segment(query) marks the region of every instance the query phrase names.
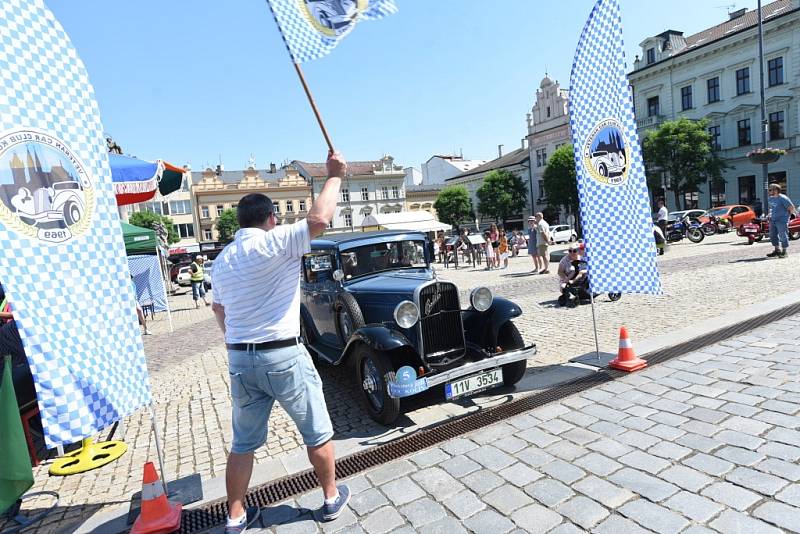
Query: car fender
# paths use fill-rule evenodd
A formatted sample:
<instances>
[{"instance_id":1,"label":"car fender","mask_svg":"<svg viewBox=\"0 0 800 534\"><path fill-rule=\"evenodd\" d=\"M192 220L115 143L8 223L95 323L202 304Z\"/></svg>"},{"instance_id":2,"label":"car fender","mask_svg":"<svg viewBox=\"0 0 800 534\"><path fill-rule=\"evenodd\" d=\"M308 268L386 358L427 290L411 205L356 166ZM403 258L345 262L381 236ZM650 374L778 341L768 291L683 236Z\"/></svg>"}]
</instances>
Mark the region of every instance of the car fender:
<instances>
[{"instance_id":1,"label":"car fender","mask_svg":"<svg viewBox=\"0 0 800 534\"><path fill-rule=\"evenodd\" d=\"M416 349L406 336L396 330L387 327L379 324L373 324L365 326L354 331L341 355L340 359L333 364L337 365L344 360L345 360L359 343L365 344L374 350L382 352L391 352L403 348L411 348L416 354Z\"/></svg>"},{"instance_id":2,"label":"car fender","mask_svg":"<svg viewBox=\"0 0 800 534\"><path fill-rule=\"evenodd\" d=\"M478 344L483 347L494 346L500 328L508 321L523 314L520 306L509 300L501 297L495 297L491 307L483 313L472 308L462 311L462 320L467 340Z\"/></svg>"}]
</instances>

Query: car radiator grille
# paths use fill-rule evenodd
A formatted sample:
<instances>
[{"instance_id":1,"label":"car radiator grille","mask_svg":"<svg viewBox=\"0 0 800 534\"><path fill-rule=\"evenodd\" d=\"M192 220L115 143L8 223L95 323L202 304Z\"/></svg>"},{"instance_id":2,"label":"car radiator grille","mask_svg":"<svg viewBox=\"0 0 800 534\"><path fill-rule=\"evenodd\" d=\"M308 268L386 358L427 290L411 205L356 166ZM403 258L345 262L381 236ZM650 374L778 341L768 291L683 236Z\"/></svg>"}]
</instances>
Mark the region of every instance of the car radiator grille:
<instances>
[{"instance_id":1,"label":"car radiator grille","mask_svg":"<svg viewBox=\"0 0 800 534\"><path fill-rule=\"evenodd\" d=\"M420 321L424 355L430 363L434 364L456 352L463 352L465 346L458 291L454 284L438 282L425 287L420 291L419 300L421 317Z\"/></svg>"}]
</instances>

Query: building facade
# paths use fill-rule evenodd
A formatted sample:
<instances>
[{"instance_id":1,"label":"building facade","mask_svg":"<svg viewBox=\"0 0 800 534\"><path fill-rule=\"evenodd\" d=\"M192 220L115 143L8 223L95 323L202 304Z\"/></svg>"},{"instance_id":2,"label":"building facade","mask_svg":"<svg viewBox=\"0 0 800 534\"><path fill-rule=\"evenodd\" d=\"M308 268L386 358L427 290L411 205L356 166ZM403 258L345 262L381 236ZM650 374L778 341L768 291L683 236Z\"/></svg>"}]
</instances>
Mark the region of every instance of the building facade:
<instances>
[{"instance_id":1,"label":"building facade","mask_svg":"<svg viewBox=\"0 0 800 534\"><path fill-rule=\"evenodd\" d=\"M543 180L543 176L549 156L560 146L572 143L571 129L569 125L568 104L568 91L561 88L558 82L551 80L546 74L536 92L536 100L531 111L527 116L527 146L529 147L533 190L533 207L529 212L543 211L548 206ZM562 214L563 219L567 214Z\"/></svg>"},{"instance_id":2,"label":"building facade","mask_svg":"<svg viewBox=\"0 0 800 534\"><path fill-rule=\"evenodd\" d=\"M434 155L422 164L422 185L443 184L449 179L486 163L489 160L465 160L462 155Z\"/></svg>"},{"instance_id":3,"label":"building facade","mask_svg":"<svg viewBox=\"0 0 800 534\"><path fill-rule=\"evenodd\" d=\"M730 167L724 173L725 185L715 188L708 184L696 192L684 194L680 204L686 208L731 204L763 204L765 189L761 166L750 163L745 154L760 146L762 139L757 28L757 12L743 9L729 14L729 20L685 38L682 32L670 30L641 41L642 55L637 57L629 77L633 90L638 131L641 138L665 121L685 117L692 120L707 119L714 146ZM800 196L800 155L796 149L800 140L800 0L779 0L763 5L765 99L768 146L790 150L776 163L770 164L768 182L780 182L796 202ZM653 196L664 196L670 209L676 209L673 192L662 189Z\"/></svg>"},{"instance_id":4,"label":"building facade","mask_svg":"<svg viewBox=\"0 0 800 534\"><path fill-rule=\"evenodd\" d=\"M226 209L237 207L240 199L249 193L263 193L273 201L278 224L290 224L305 217L310 209L312 200L310 184L292 167L278 168L272 164L269 169L258 169L251 167L245 170L230 171L208 168L201 172L193 173L194 214L197 221L196 234L201 244L215 242L220 239L215 223Z\"/></svg>"},{"instance_id":5,"label":"building facade","mask_svg":"<svg viewBox=\"0 0 800 534\"><path fill-rule=\"evenodd\" d=\"M164 196L157 192L155 197L150 201L129 206L129 213L147 211L170 217L173 222L173 227L180 238L179 242L170 245L170 253L185 252L199 252L199 243L197 231L197 224L193 204L192 184L190 167L185 166L186 171L183 176L182 184L180 189Z\"/></svg>"},{"instance_id":6,"label":"building facade","mask_svg":"<svg viewBox=\"0 0 800 534\"><path fill-rule=\"evenodd\" d=\"M487 174L495 170L507 170L518 176L530 188L531 184L530 163L530 156L527 148L520 148L484 164L446 180L446 186L455 185L463 185L467 190L476 213L476 223L480 229L496 221L491 217L481 214L478 209L478 200L476 192L482 185ZM521 213L509 217L506 222L509 228L522 228L525 214Z\"/></svg>"},{"instance_id":7,"label":"building facade","mask_svg":"<svg viewBox=\"0 0 800 534\"><path fill-rule=\"evenodd\" d=\"M353 161L347 163L347 176L344 177L336 210L330 229L334 231L347 231L360 226L364 218L371 214L394 213L403 211L406 197L405 178L405 171L402 166L394 164L394 159L389 155L378 160L370 161ZM313 190L314 198L320 193L324 185L327 174L325 163L312 163L294 160L286 168L287 172L292 169L308 182Z\"/></svg>"},{"instance_id":8,"label":"building facade","mask_svg":"<svg viewBox=\"0 0 800 534\"><path fill-rule=\"evenodd\" d=\"M405 207L406 211L426 211L430 213L438 220L438 216L434 207L438 194L444 186L435 184L433 185L423 185L407 186L406 190Z\"/></svg>"}]
</instances>

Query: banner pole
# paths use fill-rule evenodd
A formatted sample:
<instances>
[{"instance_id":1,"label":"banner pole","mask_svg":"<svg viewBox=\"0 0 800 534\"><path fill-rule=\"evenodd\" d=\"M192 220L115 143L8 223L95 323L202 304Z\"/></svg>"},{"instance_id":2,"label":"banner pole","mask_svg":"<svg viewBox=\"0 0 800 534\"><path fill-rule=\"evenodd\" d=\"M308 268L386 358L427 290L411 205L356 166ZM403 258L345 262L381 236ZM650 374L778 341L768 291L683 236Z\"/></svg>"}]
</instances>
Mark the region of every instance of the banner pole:
<instances>
[{"instance_id":1,"label":"banner pole","mask_svg":"<svg viewBox=\"0 0 800 534\"><path fill-rule=\"evenodd\" d=\"M151 401L149 408L157 455L159 463L159 468L161 476L161 480L164 487L164 494L168 496L167 479L164 466L163 452L161 448L158 429L156 422L156 417L154 403Z\"/></svg>"},{"instance_id":2,"label":"banner pole","mask_svg":"<svg viewBox=\"0 0 800 534\"><path fill-rule=\"evenodd\" d=\"M594 336L595 342L595 349L596 357L598 361L600 360L599 347L599 342L598 338L596 316L595 312L594 297L593 291L590 286L590 299L592 316Z\"/></svg>"},{"instance_id":3,"label":"banner pole","mask_svg":"<svg viewBox=\"0 0 800 534\"><path fill-rule=\"evenodd\" d=\"M172 319L171 310L168 298L167 288L167 284L172 283L169 279L169 272L166 266L166 261L161 252L160 247L157 251L159 259L159 266L162 273L162 279L164 279L164 294L170 328L170 333L174 333L173 321ZM166 278L164 275L166 272Z\"/></svg>"}]
</instances>

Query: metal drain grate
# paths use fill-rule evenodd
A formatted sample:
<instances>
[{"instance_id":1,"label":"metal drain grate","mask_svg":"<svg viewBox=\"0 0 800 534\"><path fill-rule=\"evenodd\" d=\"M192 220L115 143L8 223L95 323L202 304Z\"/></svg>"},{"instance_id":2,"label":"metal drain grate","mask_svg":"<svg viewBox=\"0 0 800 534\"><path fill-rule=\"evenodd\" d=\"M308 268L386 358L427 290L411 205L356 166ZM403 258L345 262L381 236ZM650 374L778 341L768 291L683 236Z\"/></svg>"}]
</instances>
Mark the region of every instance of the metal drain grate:
<instances>
[{"instance_id":1,"label":"metal drain grate","mask_svg":"<svg viewBox=\"0 0 800 534\"><path fill-rule=\"evenodd\" d=\"M345 478L492 424L524 413L623 376L628 373L605 369L591 375L573 380L546 391L515 400L503 405L461 417L421 431L415 434L344 457L336 462L336 477ZM794 304L710 333L661 351L643 356L650 364L658 364L788 316L800 313L800 304ZM247 495L247 505L270 506L314 489L319 485L316 476L311 469L303 472L281 478L250 490ZM198 508L184 510L180 530L182 534L197 533L224 523L228 506L223 498Z\"/></svg>"}]
</instances>

